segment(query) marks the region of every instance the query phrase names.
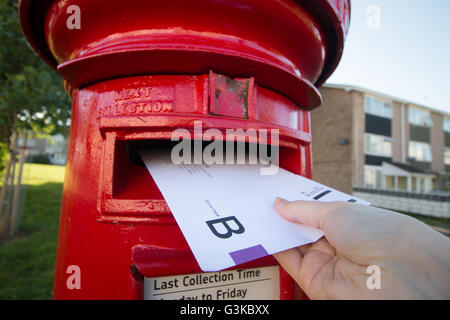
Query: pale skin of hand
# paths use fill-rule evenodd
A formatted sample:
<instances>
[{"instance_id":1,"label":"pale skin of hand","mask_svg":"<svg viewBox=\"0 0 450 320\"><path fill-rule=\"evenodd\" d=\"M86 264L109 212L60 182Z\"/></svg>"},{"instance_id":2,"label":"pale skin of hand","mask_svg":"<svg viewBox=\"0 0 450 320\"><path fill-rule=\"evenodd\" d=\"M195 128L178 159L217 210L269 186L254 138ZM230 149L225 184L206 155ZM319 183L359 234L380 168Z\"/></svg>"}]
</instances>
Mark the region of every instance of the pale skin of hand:
<instances>
[{"instance_id":1,"label":"pale skin of hand","mask_svg":"<svg viewBox=\"0 0 450 320\"><path fill-rule=\"evenodd\" d=\"M292 222L310 226L322 230L325 236L314 243L274 254L280 265L284 268L311 299L450 299L450 239L414 218L398 213L369 206L339 202L330 203L302 201L289 202L283 199L277 198L274 204L275 210L284 218ZM380 289L368 289L367 279L372 275L366 271L371 264L380 267Z\"/></svg>"}]
</instances>

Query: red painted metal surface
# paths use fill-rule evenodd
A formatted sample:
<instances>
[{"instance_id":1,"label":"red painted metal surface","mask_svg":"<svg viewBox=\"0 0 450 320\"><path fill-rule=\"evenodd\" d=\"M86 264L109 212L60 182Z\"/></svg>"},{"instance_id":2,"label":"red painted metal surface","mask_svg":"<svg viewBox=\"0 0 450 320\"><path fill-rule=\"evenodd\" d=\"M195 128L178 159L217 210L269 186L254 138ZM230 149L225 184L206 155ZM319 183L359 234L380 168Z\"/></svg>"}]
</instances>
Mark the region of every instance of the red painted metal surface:
<instances>
[{"instance_id":1,"label":"red painted metal surface","mask_svg":"<svg viewBox=\"0 0 450 320\"><path fill-rule=\"evenodd\" d=\"M99 0L45 0L39 1L21 0L19 11L22 27L29 42L48 63L57 69L72 86L81 87L103 80L129 75L148 74L204 74L210 70L235 77L254 77L258 84L284 94L306 109L317 107L321 102L320 95L313 84L320 85L332 72L340 59L350 14L349 0L286 0L282 1L268 0L224 0L220 1L200 0L178 0L156 1L141 0L123 1ZM80 30L69 30L66 25L69 14L66 9L71 5L78 5L82 14Z\"/></svg>"},{"instance_id":2,"label":"red painted metal surface","mask_svg":"<svg viewBox=\"0 0 450 320\"><path fill-rule=\"evenodd\" d=\"M202 120L203 129L280 129L280 165L291 171L311 178L311 144L309 110L319 105L321 98L315 86L323 82L331 73L339 61L349 20L349 0L292 1L230 0L225 1L185 0L152 1L144 0L113 1L99 0L20 0L19 11L22 27L29 42L42 58L61 73L73 95L72 119L61 214L55 277L54 297L58 299L139 299L143 297L143 278L201 272L189 248L154 181L138 158L136 151L140 146L171 148L169 142L173 129L184 128L193 131L194 121ZM280 267L280 299L294 298L294 282ZM81 10L81 29L69 30L66 26L68 5L78 5ZM79 265L81 272L81 289L67 288L67 267L71 265ZM238 267L243 268L277 265L271 256ZM244 134L236 140L246 141Z\"/></svg>"}]
</instances>

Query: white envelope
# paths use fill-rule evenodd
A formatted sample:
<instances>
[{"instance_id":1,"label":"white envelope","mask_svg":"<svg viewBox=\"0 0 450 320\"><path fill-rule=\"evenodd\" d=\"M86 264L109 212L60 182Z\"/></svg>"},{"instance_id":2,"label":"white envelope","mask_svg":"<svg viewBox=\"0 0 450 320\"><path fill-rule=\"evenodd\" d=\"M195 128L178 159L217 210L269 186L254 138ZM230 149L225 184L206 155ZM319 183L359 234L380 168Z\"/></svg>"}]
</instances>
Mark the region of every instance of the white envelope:
<instances>
[{"instance_id":1,"label":"white envelope","mask_svg":"<svg viewBox=\"0 0 450 320\"><path fill-rule=\"evenodd\" d=\"M273 208L275 196L291 200L346 201L368 204L369 203L320 184L280 168L276 175L260 175L260 165L241 164L205 165L176 165L172 163L169 152L158 152L154 150L141 150L141 157L165 199L172 213L188 243L202 271L218 271L271 254L316 241L323 236L322 231L306 226L289 222L279 216Z\"/></svg>"}]
</instances>

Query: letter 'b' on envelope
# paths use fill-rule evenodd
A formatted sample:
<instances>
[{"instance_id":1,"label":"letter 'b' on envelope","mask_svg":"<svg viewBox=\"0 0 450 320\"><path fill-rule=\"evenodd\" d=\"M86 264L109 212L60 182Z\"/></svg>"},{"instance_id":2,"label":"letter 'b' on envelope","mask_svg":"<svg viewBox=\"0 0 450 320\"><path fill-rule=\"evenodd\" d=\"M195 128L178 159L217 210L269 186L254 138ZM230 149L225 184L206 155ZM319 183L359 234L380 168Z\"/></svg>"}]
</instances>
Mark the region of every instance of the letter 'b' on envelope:
<instances>
[{"instance_id":1,"label":"letter 'b' on envelope","mask_svg":"<svg viewBox=\"0 0 450 320\"><path fill-rule=\"evenodd\" d=\"M323 236L323 232L311 227L289 222L278 215L273 207L275 197L281 197L291 201L297 200L320 201L345 201L369 205L369 203L315 182L281 168L273 175L260 175L260 165L240 164L216 164L212 165L198 164L173 164L169 151L145 149L140 151L141 157L165 199L202 271L218 271L282 251L316 241Z\"/></svg>"}]
</instances>

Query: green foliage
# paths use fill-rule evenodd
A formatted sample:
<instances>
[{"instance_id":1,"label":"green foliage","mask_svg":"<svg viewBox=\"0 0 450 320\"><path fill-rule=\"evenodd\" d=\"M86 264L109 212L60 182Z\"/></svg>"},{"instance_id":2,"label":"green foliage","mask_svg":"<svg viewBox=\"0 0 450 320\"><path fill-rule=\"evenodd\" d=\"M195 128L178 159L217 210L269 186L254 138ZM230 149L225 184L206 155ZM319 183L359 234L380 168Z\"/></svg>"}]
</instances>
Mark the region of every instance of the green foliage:
<instances>
[{"instance_id":1,"label":"green foliage","mask_svg":"<svg viewBox=\"0 0 450 320\"><path fill-rule=\"evenodd\" d=\"M5 170L6 162L6 157L8 153L8 148L6 144L1 142L0 143L0 172L3 173L4 168ZM0 174L0 178L3 178L3 176L4 175Z\"/></svg>"},{"instance_id":2,"label":"green foliage","mask_svg":"<svg viewBox=\"0 0 450 320\"><path fill-rule=\"evenodd\" d=\"M19 25L17 11L17 0L0 0L0 141L9 145L9 138L13 130L21 130L26 129L38 133L54 134L59 133L67 135L70 122L70 99L64 91L60 76L42 61L27 45Z\"/></svg>"},{"instance_id":3,"label":"green foliage","mask_svg":"<svg viewBox=\"0 0 450 320\"><path fill-rule=\"evenodd\" d=\"M31 155L27 160L28 163L45 164L51 164L51 162L48 155Z\"/></svg>"},{"instance_id":4,"label":"green foliage","mask_svg":"<svg viewBox=\"0 0 450 320\"><path fill-rule=\"evenodd\" d=\"M0 78L2 78L0 81L4 80L5 75L10 74L14 74L21 71L24 65L35 65L40 58L30 50L20 28L18 20L17 10L18 0L0 0Z\"/></svg>"},{"instance_id":5,"label":"green foliage","mask_svg":"<svg viewBox=\"0 0 450 320\"><path fill-rule=\"evenodd\" d=\"M23 66L21 72L7 75L6 80L2 88L0 88L0 125L12 125L15 118L19 129L26 129L37 133L44 132L50 135L60 133L67 136L70 116L70 102L68 97L63 90L61 82L57 74L42 62L38 61L37 66ZM11 115L16 115L12 119Z\"/></svg>"}]
</instances>

